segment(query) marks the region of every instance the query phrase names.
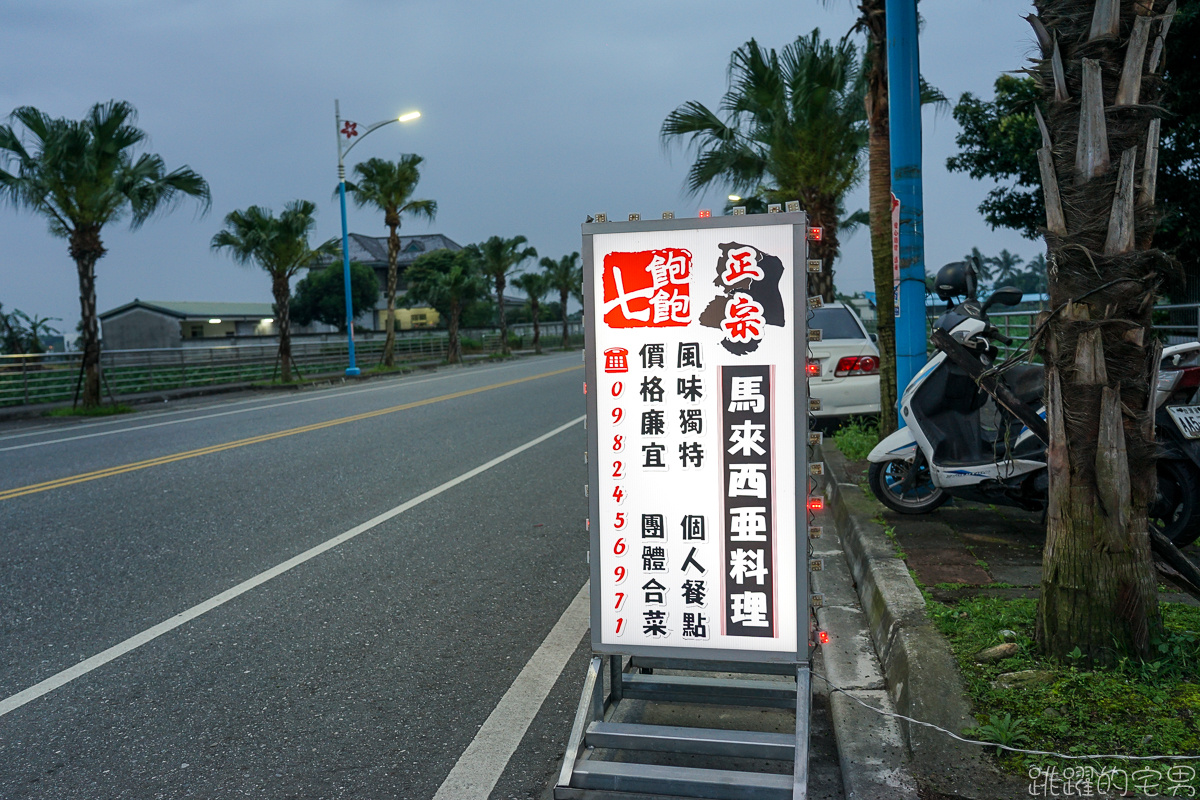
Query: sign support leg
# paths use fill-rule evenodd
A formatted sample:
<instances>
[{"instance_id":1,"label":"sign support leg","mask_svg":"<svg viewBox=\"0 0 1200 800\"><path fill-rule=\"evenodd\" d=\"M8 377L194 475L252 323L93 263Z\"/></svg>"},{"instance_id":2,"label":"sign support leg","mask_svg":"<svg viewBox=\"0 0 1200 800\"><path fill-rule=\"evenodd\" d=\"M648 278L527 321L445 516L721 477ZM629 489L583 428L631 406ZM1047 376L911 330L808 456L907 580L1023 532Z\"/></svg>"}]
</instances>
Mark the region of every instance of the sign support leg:
<instances>
[{"instance_id":1,"label":"sign support leg","mask_svg":"<svg viewBox=\"0 0 1200 800\"><path fill-rule=\"evenodd\" d=\"M600 718L603 719L603 704L601 658L594 655L590 662L579 704L570 735L558 782L558 786L569 786L572 773L583 746L584 735L589 724L595 717L597 698L600 698Z\"/></svg>"},{"instance_id":2,"label":"sign support leg","mask_svg":"<svg viewBox=\"0 0 1200 800\"><path fill-rule=\"evenodd\" d=\"M623 699L623 656L619 655L609 655L610 691L611 700L615 703Z\"/></svg>"},{"instance_id":3,"label":"sign support leg","mask_svg":"<svg viewBox=\"0 0 1200 800\"><path fill-rule=\"evenodd\" d=\"M796 736L794 766L793 800L807 800L807 794L811 703L811 683L810 666L806 663L798 666L796 673Z\"/></svg>"}]
</instances>

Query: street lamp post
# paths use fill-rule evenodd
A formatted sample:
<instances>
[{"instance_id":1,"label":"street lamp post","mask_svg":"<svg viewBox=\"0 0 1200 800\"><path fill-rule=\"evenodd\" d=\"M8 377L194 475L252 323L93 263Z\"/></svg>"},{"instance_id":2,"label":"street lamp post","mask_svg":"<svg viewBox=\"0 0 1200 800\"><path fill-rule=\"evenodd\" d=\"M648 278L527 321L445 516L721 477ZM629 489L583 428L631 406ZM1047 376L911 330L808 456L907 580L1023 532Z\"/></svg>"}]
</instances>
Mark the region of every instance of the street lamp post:
<instances>
[{"instance_id":1,"label":"street lamp post","mask_svg":"<svg viewBox=\"0 0 1200 800\"><path fill-rule=\"evenodd\" d=\"M356 365L355 347L353 328L353 316L348 238L344 158L349 152L362 138L381 127L394 122L404 123L420 117L420 111L414 111L372 124L360 133L358 129L358 124L347 120L344 124L340 114L340 102L335 99L335 127L337 132L339 193L341 217L344 287L348 344L348 367L345 375L352 376L360 375L361 371ZM344 145L343 136L350 144Z\"/></svg>"}]
</instances>

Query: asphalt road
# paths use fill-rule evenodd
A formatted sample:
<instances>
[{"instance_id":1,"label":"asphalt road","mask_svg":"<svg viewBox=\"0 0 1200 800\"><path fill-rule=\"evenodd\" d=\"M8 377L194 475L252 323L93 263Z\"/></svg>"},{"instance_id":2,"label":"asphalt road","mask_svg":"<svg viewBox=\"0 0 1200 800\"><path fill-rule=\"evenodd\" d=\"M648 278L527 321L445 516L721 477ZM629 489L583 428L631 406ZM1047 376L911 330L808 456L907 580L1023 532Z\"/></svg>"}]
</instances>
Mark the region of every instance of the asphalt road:
<instances>
[{"instance_id":1,"label":"asphalt road","mask_svg":"<svg viewBox=\"0 0 1200 800\"><path fill-rule=\"evenodd\" d=\"M0 798L88 798L431 798L587 579L580 355L576 352L337 388L183 403L115 419L0 425ZM586 663L586 642L581 640L504 770L492 798L541 798L560 761ZM280 573L278 565L349 531L353 537ZM360 526L416 498L422 501L360 532ZM466 473L508 453L503 462L446 487ZM117 656L95 666L96 655L116 646Z\"/></svg>"}]
</instances>

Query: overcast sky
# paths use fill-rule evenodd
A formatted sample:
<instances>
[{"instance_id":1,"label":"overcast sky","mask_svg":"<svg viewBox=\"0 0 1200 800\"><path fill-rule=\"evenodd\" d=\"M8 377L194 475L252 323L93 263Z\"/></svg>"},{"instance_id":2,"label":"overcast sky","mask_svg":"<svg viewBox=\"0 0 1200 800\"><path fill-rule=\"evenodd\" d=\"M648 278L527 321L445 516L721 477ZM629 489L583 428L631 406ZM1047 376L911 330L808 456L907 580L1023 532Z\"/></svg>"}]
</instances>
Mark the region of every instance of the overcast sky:
<instances>
[{"instance_id":1,"label":"overcast sky","mask_svg":"<svg viewBox=\"0 0 1200 800\"><path fill-rule=\"evenodd\" d=\"M109 226L102 235L109 253L97 265L98 304L101 312L133 300L271 301L266 274L209 251L208 243L228 212L258 203L279 210L289 199L306 198L318 204L317 239L339 236L333 99L340 98L343 116L366 125L417 108L424 114L418 122L382 128L355 148L350 161L415 152L426 158L417 196L439 202L436 222L404 221L402 233L440 232L463 245L493 235L525 235L541 254L555 257L580 249L580 224L588 213L695 216L700 207L721 213L725 191L689 199L682 188L689 157L680 147L664 152L657 133L665 116L683 101L696 100L715 108L725 89L729 53L751 38L777 49L817 26L829 37L843 36L855 19L851 0L737 0L489 1L344 0L337 2L258 0L0 0L0 116L23 104L77 119L96 101L127 100L137 108L151 147L172 168L188 164L212 186L212 209L203 217L189 203L131 233L125 224ZM997 74L1021 67L1032 46L1026 0L924 0L920 66L925 77L954 100L965 90L990 98ZM925 259L933 269L978 246L986 254L1007 248L1028 259L1041 247L1011 231L990 231L975 209L990 186L944 169L958 128L951 118L926 112L924 123ZM51 236L41 218L0 205L0 304L60 319L72 331L79 316L77 276L65 241ZM840 291L871 289L868 236L864 230L845 240L836 278ZM381 215L349 209L351 232L385 235ZM866 207L866 180L847 200L849 209Z\"/></svg>"}]
</instances>

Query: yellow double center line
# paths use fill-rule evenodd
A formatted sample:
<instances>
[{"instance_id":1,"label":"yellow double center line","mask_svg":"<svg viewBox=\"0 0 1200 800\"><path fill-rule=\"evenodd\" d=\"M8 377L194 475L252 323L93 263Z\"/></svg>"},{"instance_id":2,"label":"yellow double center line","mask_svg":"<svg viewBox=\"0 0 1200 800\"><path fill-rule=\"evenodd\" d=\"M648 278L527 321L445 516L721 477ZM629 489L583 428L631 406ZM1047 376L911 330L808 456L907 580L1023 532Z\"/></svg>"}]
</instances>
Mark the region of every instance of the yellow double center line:
<instances>
[{"instance_id":1,"label":"yellow double center line","mask_svg":"<svg viewBox=\"0 0 1200 800\"><path fill-rule=\"evenodd\" d=\"M66 477L41 483L0 491L0 501L51 490L198 457L363 420L502 388L578 370L581 366L571 367L421 400L363 413L196 449Z\"/></svg>"}]
</instances>

